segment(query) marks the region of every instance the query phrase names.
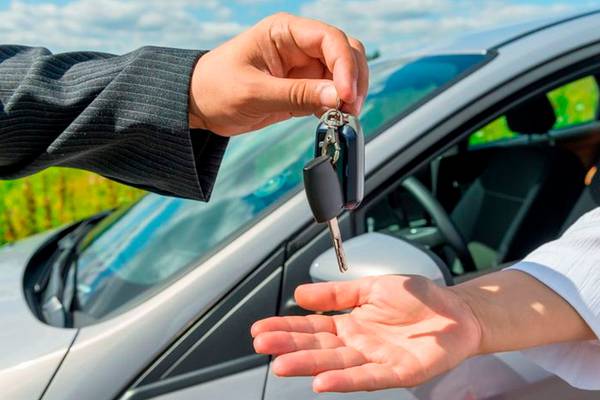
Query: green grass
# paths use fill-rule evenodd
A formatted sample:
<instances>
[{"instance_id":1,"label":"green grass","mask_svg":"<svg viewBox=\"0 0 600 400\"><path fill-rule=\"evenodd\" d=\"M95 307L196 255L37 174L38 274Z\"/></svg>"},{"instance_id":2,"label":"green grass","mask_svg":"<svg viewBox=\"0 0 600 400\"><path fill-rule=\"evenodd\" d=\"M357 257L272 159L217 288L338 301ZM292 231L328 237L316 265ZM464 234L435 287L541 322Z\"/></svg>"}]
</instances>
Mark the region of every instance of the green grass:
<instances>
[{"instance_id":1,"label":"green grass","mask_svg":"<svg viewBox=\"0 0 600 400\"><path fill-rule=\"evenodd\" d=\"M79 170L63 168L51 168L32 176L22 179L0 182L0 244L9 243L45 230L85 218L99 212L132 202L143 196L145 192L119 184L95 174Z\"/></svg>"}]
</instances>

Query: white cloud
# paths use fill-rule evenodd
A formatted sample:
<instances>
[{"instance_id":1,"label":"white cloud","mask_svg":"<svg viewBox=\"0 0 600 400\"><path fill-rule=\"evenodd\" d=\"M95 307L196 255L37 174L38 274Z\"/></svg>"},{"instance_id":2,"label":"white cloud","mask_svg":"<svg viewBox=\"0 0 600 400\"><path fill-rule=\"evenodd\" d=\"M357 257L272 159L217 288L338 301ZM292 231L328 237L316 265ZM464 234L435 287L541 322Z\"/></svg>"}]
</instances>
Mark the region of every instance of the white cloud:
<instances>
[{"instance_id":1,"label":"white cloud","mask_svg":"<svg viewBox=\"0 0 600 400\"><path fill-rule=\"evenodd\" d=\"M146 44L194 48L211 48L242 31L246 27L230 20L231 9L216 0L171 0L167 1L153 0L77 0L61 5L46 3L27 3L17 0L13 0L7 9L0 11L0 36L3 43L14 43L45 46L57 51L89 49L122 53ZM203 21L196 17L194 12L208 16L209 21Z\"/></svg>"},{"instance_id":2,"label":"white cloud","mask_svg":"<svg viewBox=\"0 0 600 400\"><path fill-rule=\"evenodd\" d=\"M236 3L246 5L252 5L268 3L269 2L273 0L235 0Z\"/></svg>"},{"instance_id":3,"label":"white cloud","mask_svg":"<svg viewBox=\"0 0 600 400\"><path fill-rule=\"evenodd\" d=\"M303 5L300 13L318 18L326 16L326 18L356 22L354 19L347 20L348 17L358 18L367 16L370 19L377 19L382 22L392 19L404 18L427 15L431 15L445 11L450 10L452 6L452 0L363 0L315 0L314 2Z\"/></svg>"},{"instance_id":4,"label":"white cloud","mask_svg":"<svg viewBox=\"0 0 600 400\"><path fill-rule=\"evenodd\" d=\"M343 29L349 34L365 42L370 50L378 49L386 53L393 53L419 46L431 44L437 40L446 39L474 29L483 29L509 23L566 13L575 10L576 6L566 0L551 5L529 4L525 1L520 4L509 4L505 1L497 0L479 0L475 2L471 0L348 0L316 0L301 6L301 15L324 20Z\"/></svg>"},{"instance_id":5,"label":"white cloud","mask_svg":"<svg viewBox=\"0 0 600 400\"><path fill-rule=\"evenodd\" d=\"M147 44L193 48L212 48L248 27L235 21L241 19L232 11L245 12L250 7L257 20L263 17L261 11L270 0L74 0L57 5L54 0L41 0L37 3L21 0L12 0L8 7L0 12L0 42L46 46L55 51L90 49L122 53ZM600 0L588 0L575 2L568 0L553 0L553 5L544 5L523 0L516 4L501 0L308 0L300 6L300 14L332 23L365 42L370 50L380 49L385 53L393 53L417 46L425 45L475 29L482 29L505 23L569 12L577 7L599 4Z\"/></svg>"}]
</instances>

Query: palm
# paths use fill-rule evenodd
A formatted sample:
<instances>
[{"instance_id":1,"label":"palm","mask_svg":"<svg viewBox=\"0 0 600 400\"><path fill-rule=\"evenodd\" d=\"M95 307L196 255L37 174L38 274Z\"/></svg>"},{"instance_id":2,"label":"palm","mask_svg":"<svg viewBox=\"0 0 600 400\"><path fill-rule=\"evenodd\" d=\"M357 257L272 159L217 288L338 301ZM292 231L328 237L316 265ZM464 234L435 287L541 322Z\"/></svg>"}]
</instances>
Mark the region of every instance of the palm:
<instances>
[{"instance_id":1,"label":"palm","mask_svg":"<svg viewBox=\"0 0 600 400\"><path fill-rule=\"evenodd\" d=\"M476 351L480 334L472 313L451 290L438 287L428 280L416 277L387 276L340 283L329 283L303 286L298 289L295 297L301 306L318 311L339 310L355 307L350 313L328 316L316 314L304 317L276 317L257 322L252 329L256 351L278 356L273 366L274 373L284 376L317 375L314 384L315 391L341 391L374 390L392 387L413 386L453 367Z\"/></svg>"}]
</instances>

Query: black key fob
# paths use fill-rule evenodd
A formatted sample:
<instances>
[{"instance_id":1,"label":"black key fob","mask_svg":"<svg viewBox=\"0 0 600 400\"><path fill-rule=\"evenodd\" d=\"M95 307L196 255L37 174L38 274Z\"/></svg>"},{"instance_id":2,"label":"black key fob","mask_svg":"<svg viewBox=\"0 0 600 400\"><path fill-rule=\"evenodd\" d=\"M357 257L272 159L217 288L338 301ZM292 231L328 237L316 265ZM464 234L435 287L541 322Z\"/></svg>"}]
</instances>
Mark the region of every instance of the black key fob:
<instances>
[{"instance_id":1,"label":"black key fob","mask_svg":"<svg viewBox=\"0 0 600 400\"><path fill-rule=\"evenodd\" d=\"M342 191L344 203L344 208L350 210L357 208L363 200L364 194L364 175L365 163L364 155L365 149L364 136L358 120L355 116L345 115L346 120L344 124L335 128L337 132L337 139L339 146L339 155L335 163L335 167ZM332 129L322 121L317 127L315 145L315 157L321 156L321 147L327 133L327 129Z\"/></svg>"},{"instance_id":2,"label":"black key fob","mask_svg":"<svg viewBox=\"0 0 600 400\"><path fill-rule=\"evenodd\" d=\"M307 199L314 217L317 222L321 223L329 221L337 217L343 211L343 197L341 192L338 178L332 165L330 156L318 156L306 164L303 170L304 184Z\"/></svg>"}]
</instances>

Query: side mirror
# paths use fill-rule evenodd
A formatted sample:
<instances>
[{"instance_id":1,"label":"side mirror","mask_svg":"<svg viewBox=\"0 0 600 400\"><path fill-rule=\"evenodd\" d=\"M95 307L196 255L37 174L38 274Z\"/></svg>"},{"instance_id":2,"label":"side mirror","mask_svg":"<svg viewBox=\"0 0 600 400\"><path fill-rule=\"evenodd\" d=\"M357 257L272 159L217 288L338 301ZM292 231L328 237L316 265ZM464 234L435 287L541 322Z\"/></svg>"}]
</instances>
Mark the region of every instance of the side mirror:
<instances>
[{"instance_id":1,"label":"side mirror","mask_svg":"<svg viewBox=\"0 0 600 400\"><path fill-rule=\"evenodd\" d=\"M349 280L370 276L397 274L419 275L432 280L442 286L451 284L451 276L447 267L435 254L426 251L404 240L379 233L367 233L344 242L344 248L350 269L342 275L339 271L333 248L328 250L316 258L310 268L310 275L313 282Z\"/></svg>"}]
</instances>

